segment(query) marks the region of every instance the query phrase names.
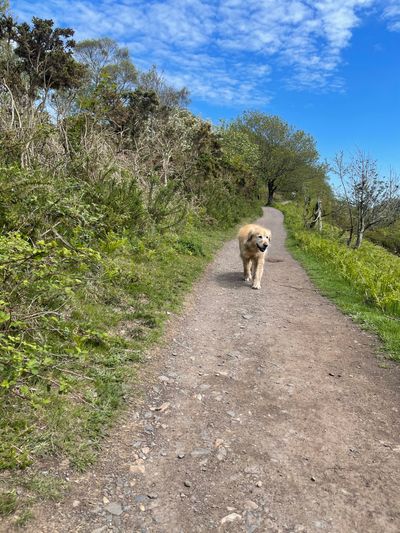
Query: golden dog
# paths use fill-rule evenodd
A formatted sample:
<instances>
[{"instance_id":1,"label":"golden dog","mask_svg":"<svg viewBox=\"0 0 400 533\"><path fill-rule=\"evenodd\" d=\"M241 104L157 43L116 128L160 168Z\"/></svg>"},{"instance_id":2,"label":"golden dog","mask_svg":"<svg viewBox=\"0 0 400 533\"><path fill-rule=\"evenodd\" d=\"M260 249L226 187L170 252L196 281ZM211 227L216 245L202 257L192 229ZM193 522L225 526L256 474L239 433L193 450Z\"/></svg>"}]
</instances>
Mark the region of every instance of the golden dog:
<instances>
[{"instance_id":1,"label":"golden dog","mask_svg":"<svg viewBox=\"0 0 400 533\"><path fill-rule=\"evenodd\" d=\"M263 272L266 253L271 241L271 232L270 230L254 224L249 224L244 226L240 229L238 234L240 253L243 262L244 272L244 277L245 281L252 281L252 289L260 289L261 285L261 280Z\"/></svg>"}]
</instances>

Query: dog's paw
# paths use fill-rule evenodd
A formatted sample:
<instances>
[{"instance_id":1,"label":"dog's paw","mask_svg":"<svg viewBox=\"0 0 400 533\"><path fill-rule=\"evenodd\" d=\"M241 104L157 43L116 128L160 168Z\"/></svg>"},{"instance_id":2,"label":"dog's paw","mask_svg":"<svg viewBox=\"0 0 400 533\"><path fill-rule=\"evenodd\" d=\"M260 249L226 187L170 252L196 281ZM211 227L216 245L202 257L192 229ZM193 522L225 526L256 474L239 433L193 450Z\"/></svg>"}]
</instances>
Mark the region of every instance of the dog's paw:
<instances>
[{"instance_id":1,"label":"dog's paw","mask_svg":"<svg viewBox=\"0 0 400 533\"><path fill-rule=\"evenodd\" d=\"M255 283L252 285L252 289L260 289L261 287L260 283Z\"/></svg>"},{"instance_id":2,"label":"dog's paw","mask_svg":"<svg viewBox=\"0 0 400 533\"><path fill-rule=\"evenodd\" d=\"M252 280L253 279L249 276L247 277L245 277L243 278L245 282L251 282Z\"/></svg>"}]
</instances>

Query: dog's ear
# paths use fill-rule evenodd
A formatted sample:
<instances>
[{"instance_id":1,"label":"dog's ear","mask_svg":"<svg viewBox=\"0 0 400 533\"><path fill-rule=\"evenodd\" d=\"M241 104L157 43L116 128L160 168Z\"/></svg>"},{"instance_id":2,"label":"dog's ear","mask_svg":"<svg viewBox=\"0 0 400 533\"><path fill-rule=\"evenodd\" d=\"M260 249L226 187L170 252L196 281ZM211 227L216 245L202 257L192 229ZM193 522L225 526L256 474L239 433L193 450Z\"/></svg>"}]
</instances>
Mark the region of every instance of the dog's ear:
<instances>
[{"instance_id":1,"label":"dog's ear","mask_svg":"<svg viewBox=\"0 0 400 533\"><path fill-rule=\"evenodd\" d=\"M254 235L254 232L253 231L249 231L247 238L247 242L251 241Z\"/></svg>"}]
</instances>

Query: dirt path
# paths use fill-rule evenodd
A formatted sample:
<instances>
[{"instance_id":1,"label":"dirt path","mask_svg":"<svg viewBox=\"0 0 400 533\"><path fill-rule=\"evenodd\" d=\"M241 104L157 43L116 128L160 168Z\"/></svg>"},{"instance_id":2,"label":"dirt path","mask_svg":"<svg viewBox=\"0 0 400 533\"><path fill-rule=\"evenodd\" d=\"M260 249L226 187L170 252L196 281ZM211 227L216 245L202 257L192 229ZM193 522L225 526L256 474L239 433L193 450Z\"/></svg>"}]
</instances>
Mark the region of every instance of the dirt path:
<instances>
[{"instance_id":1,"label":"dirt path","mask_svg":"<svg viewBox=\"0 0 400 533\"><path fill-rule=\"evenodd\" d=\"M261 291L255 291L241 281L241 269L236 240L227 243L192 294L183 316L176 319L170 329L166 346L153 353L146 374L151 376L141 410L126 414L107 443L102 458L93 471L70 479L71 493L64 503L42 508L40 519L29 527L34 532L217 532L400 532L400 496L399 367L380 368L374 353L375 342L315 291L304 272L285 250L282 216L277 210L266 209L264 217L258 222L272 228L273 242Z\"/></svg>"}]
</instances>

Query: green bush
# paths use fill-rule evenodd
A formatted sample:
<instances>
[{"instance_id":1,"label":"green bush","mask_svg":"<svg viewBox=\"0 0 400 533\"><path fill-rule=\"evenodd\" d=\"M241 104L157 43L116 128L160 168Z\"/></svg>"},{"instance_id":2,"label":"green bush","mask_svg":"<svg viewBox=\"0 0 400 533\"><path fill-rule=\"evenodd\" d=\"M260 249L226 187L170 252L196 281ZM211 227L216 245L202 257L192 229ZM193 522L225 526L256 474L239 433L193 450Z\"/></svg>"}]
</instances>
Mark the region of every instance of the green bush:
<instances>
[{"instance_id":1,"label":"green bush","mask_svg":"<svg viewBox=\"0 0 400 533\"><path fill-rule=\"evenodd\" d=\"M376 244L380 245L388 250L393 254L400 255L400 222L398 222L392 226L388 228L380 228L369 231L366 235L367 238Z\"/></svg>"}]
</instances>

